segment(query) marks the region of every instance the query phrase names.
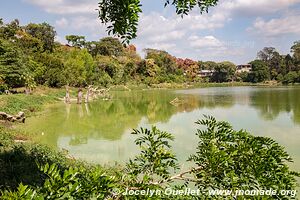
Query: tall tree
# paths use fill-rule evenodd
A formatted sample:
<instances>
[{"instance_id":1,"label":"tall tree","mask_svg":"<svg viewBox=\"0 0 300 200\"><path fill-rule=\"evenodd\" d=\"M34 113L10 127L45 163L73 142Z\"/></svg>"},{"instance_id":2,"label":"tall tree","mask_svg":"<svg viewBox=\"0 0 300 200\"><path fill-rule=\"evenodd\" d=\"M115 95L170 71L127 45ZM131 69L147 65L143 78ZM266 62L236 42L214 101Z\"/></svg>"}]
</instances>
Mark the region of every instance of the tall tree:
<instances>
[{"instance_id":1,"label":"tall tree","mask_svg":"<svg viewBox=\"0 0 300 200\"><path fill-rule=\"evenodd\" d=\"M279 54L275 48L273 47L265 47L260 51L259 51L257 55L258 59L263 61L267 63L273 59L275 57L279 55Z\"/></svg>"},{"instance_id":2,"label":"tall tree","mask_svg":"<svg viewBox=\"0 0 300 200\"><path fill-rule=\"evenodd\" d=\"M2 77L2 80L4 80L4 83L10 87L16 87L23 86L24 82L24 81L21 76L25 73L25 67L23 57L21 51L15 46L9 42L0 39L0 73Z\"/></svg>"},{"instance_id":3,"label":"tall tree","mask_svg":"<svg viewBox=\"0 0 300 200\"><path fill-rule=\"evenodd\" d=\"M262 49L264 50L259 51L257 55L258 59L264 61L268 66L270 73L271 77L270 77L271 79L275 79L280 71L281 63L282 61L283 63L283 58L279 53L274 47L266 47Z\"/></svg>"},{"instance_id":4,"label":"tall tree","mask_svg":"<svg viewBox=\"0 0 300 200\"><path fill-rule=\"evenodd\" d=\"M31 23L24 27L26 32L33 36L33 37L37 38L43 42L43 48L45 51L49 51L52 52L55 44L54 38L55 40L56 33L53 27L47 23L37 24L36 24Z\"/></svg>"},{"instance_id":5,"label":"tall tree","mask_svg":"<svg viewBox=\"0 0 300 200\"><path fill-rule=\"evenodd\" d=\"M108 37L104 37L106 38L102 38L96 45L95 49L97 53L98 54L106 56L120 56L124 54L124 48L120 41L116 38Z\"/></svg>"},{"instance_id":6,"label":"tall tree","mask_svg":"<svg viewBox=\"0 0 300 200\"><path fill-rule=\"evenodd\" d=\"M211 76L212 81L217 82L224 82L233 81L235 72L236 71L236 67L234 63L227 61L219 63L218 64L214 69L216 71L214 72L212 78Z\"/></svg>"},{"instance_id":7,"label":"tall tree","mask_svg":"<svg viewBox=\"0 0 300 200\"><path fill-rule=\"evenodd\" d=\"M85 44L86 43L85 36L71 35L67 35L66 38L66 40L69 42L67 43L74 47L82 48Z\"/></svg>"},{"instance_id":8,"label":"tall tree","mask_svg":"<svg viewBox=\"0 0 300 200\"><path fill-rule=\"evenodd\" d=\"M300 69L300 40L295 42L294 43L292 47L291 46L291 51L293 54L294 63L297 67L299 71Z\"/></svg>"},{"instance_id":9,"label":"tall tree","mask_svg":"<svg viewBox=\"0 0 300 200\"><path fill-rule=\"evenodd\" d=\"M145 58L148 59L153 59L156 65L158 65L162 70L162 72L166 74L173 73L178 69L176 58L169 54L168 52L160 50L152 49L145 49L146 54Z\"/></svg>"},{"instance_id":10,"label":"tall tree","mask_svg":"<svg viewBox=\"0 0 300 200\"><path fill-rule=\"evenodd\" d=\"M19 20L17 19L14 20L7 24L4 24L2 20L1 23L2 21L2 25L0 27L0 38L9 39L15 40L13 39L17 38L15 37L18 30L20 30Z\"/></svg>"},{"instance_id":11,"label":"tall tree","mask_svg":"<svg viewBox=\"0 0 300 200\"><path fill-rule=\"evenodd\" d=\"M261 60L256 60L249 63L252 65L252 70L250 74L248 76L248 80L255 83L262 82L269 79L270 77L270 73L268 67L265 62L264 62Z\"/></svg>"}]
</instances>

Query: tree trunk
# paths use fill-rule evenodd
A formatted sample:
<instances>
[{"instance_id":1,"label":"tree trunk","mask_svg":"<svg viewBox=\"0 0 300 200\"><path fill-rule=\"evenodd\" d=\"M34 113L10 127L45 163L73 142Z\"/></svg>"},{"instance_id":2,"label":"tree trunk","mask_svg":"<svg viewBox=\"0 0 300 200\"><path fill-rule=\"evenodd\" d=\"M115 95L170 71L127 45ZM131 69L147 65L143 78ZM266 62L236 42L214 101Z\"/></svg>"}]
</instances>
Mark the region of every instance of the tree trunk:
<instances>
[{"instance_id":1,"label":"tree trunk","mask_svg":"<svg viewBox=\"0 0 300 200\"><path fill-rule=\"evenodd\" d=\"M78 91L77 100L77 104L81 104L82 103L82 99L83 93L81 87Z\"/></svg>"},{"instance_id":2,"label":"tree trunk","mask_svg":"<svg viewBox=\"0 0 300 200\"><path fill-rule=\"evenodd\" d=\"M25 87L25 94L28 95L32 92L31 91L29 87Z\"/></svg>"},{"instance_id":3,"label":"tree trunk","mask_svg":"<svg viewBox=\"0 0 300 200\"><path fill-rule=\"evenodd\" d=\"M70 99L69 88L70 87L66 86L66 90L65 103L70 103Z\"/></svg>"},{"instance_id":4,"label":"tree trunk","mask_svg":"<svg viewBox=\"0 0 300 200\"><path fill-rule=\"evenodd\" d=\"M85 99L85 103L89 103L90 89L89 87L87 90Z\"/></svg>"}]
</instances>

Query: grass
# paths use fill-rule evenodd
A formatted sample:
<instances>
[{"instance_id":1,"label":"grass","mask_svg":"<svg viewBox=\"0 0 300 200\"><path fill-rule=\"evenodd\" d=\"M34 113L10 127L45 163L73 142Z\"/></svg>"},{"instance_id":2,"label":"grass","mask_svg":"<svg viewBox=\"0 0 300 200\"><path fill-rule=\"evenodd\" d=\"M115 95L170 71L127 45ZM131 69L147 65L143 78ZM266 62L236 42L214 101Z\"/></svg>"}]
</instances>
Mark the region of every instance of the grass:
<instances>
[{"instance_id":1,"label":"grass","mask_svg":"<svg viewBox=\"0 0 300 200\"><path fill-rule=\"evenodd\" d=\"M4 95L0 95L0 111L5 112L9 114L16 114L21 111L25 112L26 117L33 115L35 112L40 111L42 110L44 105L58 101L58 98L60 98L64 96L64 90L62 89L53 89L45 87L40 87L35 90L33 94L29 95L24 94Z\"/></svg>"}]
</instances>

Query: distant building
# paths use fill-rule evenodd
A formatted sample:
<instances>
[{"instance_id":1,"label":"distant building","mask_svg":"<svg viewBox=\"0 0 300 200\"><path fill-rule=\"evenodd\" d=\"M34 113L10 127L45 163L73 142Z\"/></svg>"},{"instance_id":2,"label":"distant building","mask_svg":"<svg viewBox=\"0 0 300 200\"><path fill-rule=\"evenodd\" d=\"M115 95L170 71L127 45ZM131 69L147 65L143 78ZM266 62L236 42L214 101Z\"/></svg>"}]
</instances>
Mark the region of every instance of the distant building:
<instances>
[{"instance_id":1,"label":"distant building","mask_svg":"<svg viewBox=\"0 0 300 200\"><path fill-rule=\"evenodd\" d=\"M213 75L215 71L216 70L200 70L198 76L201 77L209 77L213 76Z\"/></svg>"},{"instance_id":2,"label":"distant building","mask_svg":"<svg viewBox=\"0 0 300 200\"><path fill-rule=\"evenodd\" d=\"M245 64L243 65L237 65L236 68L236 72L239 73L247 72L247 73L251 72L252 68L252 65L250 64Z\"/></svg>"}]
</instances>

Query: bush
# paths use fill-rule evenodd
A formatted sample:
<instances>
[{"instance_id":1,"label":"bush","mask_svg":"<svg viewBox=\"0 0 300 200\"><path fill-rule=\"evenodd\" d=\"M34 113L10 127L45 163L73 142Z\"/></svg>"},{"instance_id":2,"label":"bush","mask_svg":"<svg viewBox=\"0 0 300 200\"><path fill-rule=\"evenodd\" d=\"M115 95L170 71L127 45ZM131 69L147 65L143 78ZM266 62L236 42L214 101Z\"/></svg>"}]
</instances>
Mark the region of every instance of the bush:
<instances>
[{"instance_id":1,"label":"bush","mask_svg":"<svg viewBox=\"0 0 300 200\"><path fill-rule=\"evenodd\" d=\"M285 84L289 84L294 83L297 81L298 76L297 72L293 71L285 75L282 82Z\"/></svg>"}]
</instances>

